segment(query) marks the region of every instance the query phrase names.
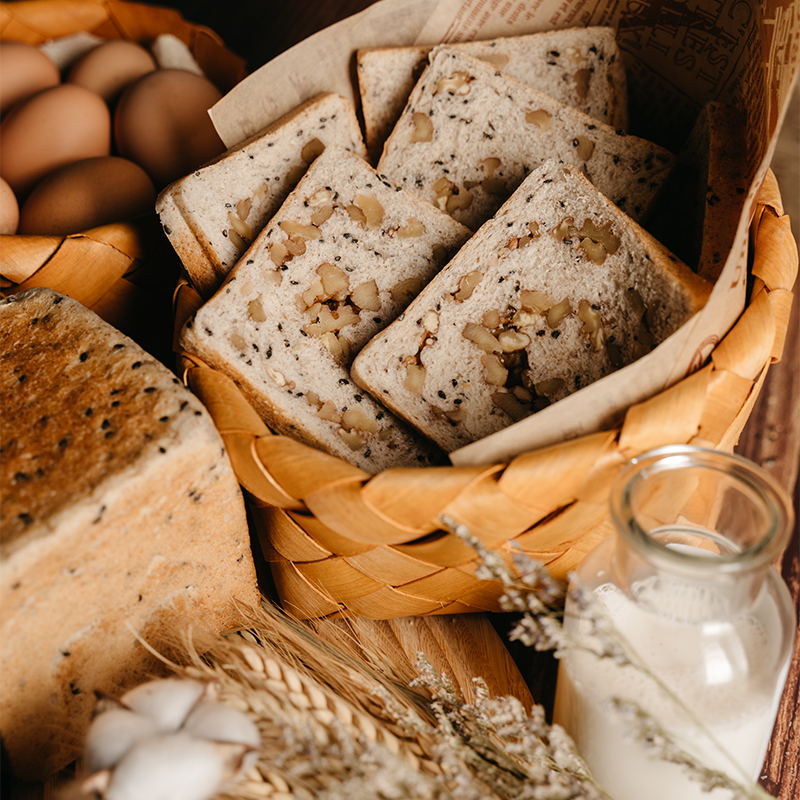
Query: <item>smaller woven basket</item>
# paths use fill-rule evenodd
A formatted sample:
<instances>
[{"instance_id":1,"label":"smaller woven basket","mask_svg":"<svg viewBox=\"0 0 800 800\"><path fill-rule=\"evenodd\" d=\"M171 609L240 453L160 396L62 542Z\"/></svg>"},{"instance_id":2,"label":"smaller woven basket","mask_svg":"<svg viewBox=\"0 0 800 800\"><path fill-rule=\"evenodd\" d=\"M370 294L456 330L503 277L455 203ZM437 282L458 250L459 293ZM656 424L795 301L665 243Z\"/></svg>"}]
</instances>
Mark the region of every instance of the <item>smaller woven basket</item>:
<instances>
[{"instance_id":1,"label":"smaller woven basket","mask_svg":"<svg viewBox=\"0 0 800 800\"><path fill-rule=\"evenodd\" d=\"M73 297L167 363L171 363L172 295L181 265L162 232L155 212L134 221L111 224L67 236L0 235L0 291L4 296L35 287L47 286ZM120 0L24 0L0 3L0 39L19 41L35 45L69 34L87 32L103 38L131 40L147 45L160 34L172 33L188 46L198 64L223 93L228 91L245 76L245 61L226 49L220 38L210 29L187 22L176 10Z\"/></svg>"},{"instance_id":2,"label":"smaller woven basket","mask_svg":"<svg viewBox=\"0 0 800 800\"><path fill-rule=\"evenodd\" d=\"M773 174L767 173L752 226L751 292L744 312L701 369L665 391L629 409L621 426L520 455L504 465L389 469L373 476L337 458L270 432L230 379L187 354L178 355L183 379L212 413L248 499L254 526L284 609L302 619L350 614L375 619L499 610L499 585L476 578L477 553L443 527L442 515L466 526L483 544L509 557L514 547L545 563L553 575L562 579L611 529L607 507L611 480L630 458L655 446L686 442L731 451L751 411L770 364L780 359L788 326L798 262L797 250ZM184 279L175 292L176 333L203 301L194 288Z\"/></svg>"}]
</instances>

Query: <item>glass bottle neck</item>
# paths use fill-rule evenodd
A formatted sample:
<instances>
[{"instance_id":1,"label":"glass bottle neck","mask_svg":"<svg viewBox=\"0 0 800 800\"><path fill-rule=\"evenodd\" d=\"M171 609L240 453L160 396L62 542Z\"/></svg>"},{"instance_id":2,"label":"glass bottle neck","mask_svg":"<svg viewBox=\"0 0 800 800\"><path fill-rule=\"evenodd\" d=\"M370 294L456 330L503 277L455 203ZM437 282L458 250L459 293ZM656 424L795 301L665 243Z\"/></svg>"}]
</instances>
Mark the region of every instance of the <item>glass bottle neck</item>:
<instances>
[{"instance_id":1,"label":"glass bottle neck","mask_svg":"<svg viewBox=\"0 0 800 800\"><path fill-rule=\"evenodd\" d=\"M744 459L725 453L688 446L675 446L651 451L634 460L617 478L611 490L611 513L617 532L614 554L615 581L642 605L661 615L690 623L723 618L742 612L756 600L771 563L782 551L791 528L792 508L781 488L764 472Z\"/></svg>"},{"instance_id":2,"label":"glass bottle neck","mask_svg":"<svg viewBox=\"0 0 800 800\"><path fill-rule=\"evenodd\" d=\"M650 550L643 552L624 535L618 533L614 545L613 567L615 572L615 583L626 590L642 608L677 622L696 623L729 618L747 610L757 599L770 565L765 564L733 571L721 568L719 550L725 546L704 532L690 528L674 526L649 533L673 557L655 558ZM697 564L700 559L706 564Z\"/></svg>"}]
</instances>

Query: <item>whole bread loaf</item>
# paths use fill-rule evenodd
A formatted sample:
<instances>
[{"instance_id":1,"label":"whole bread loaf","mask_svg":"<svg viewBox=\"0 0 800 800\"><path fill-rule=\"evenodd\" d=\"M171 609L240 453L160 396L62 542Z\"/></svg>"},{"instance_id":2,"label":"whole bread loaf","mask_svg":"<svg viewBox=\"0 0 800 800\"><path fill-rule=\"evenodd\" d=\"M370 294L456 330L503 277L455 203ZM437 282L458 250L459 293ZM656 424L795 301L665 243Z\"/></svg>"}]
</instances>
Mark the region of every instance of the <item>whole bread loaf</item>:
<instances>
[{"instance_id":1,"label":"whole bread loaf","mask_svg":"<svg viewBox=\"0 0 800 800\"><path fill-rule=\"evenodd\" d=\"M355 359L350 372L357 383L449 452L508 426L650 352L704 304L711 288L597 191L578 170L551 160L533 172L492 219L484 224L397 321L371 340Z\"/></svg>"},{"instance_id":2,"label":"whole bread loaf","mask_svg":"<svg viewBox=\"0 0 800 800\"><path fill-rule=\"evenodd\" d=\"M493 214L532 169L552 157L578 167L600 191L635 220L644 219L673 162L673 156L663 148L610 127L502 73L496 67L448 46L433 49L429 64L418 81L401 116L385 145L377 170L426 199L474 230Z\"/></svg>"},{"instance_id":3,"label":"whole bread loaf","mask_svg":"<svg viewBox=\"0 0 800 800\"><path fill-rule=\"evenodd\" d=\"M522 82L615 128L626 129L628 122L626 76L612 27L590 26L453 44L450 46L489 63ZM432 45L360 49L357 54L357 74L367 148L371 158L377 164L384 143L400 115L416 82L424 68Z\"/></svg>"},{"instance_id":4,"label":"whole bread loaf","mask_svg":"<svg viewBox=\"0 0 800 800\"><path fill-rule=\"evenodd\" d=\"M42 780L78 758L98 690L115 696L163 668L137 637L158 649L191 627L218 634L240 623L234 603L256 604L260 602L242 496L215 426L200 402L163 365L79 303L49 289L33 289L0 301L0 402L2 409L0 480L0 732L14 772L23 780Z\"/></svg>"},{"instance_id":5,"label":"whole bread loaf","mask_svg":"<svg viewBox=\"0 0 800 800\"><path fill-rule=\"evenodd\" d=\"M365 149L359 125L352 102L337 94L325 93L311 99L260 132L208 164L169 185L159 195L156 206L163 228L197 289L204 296L210 296L268 220L272 217L313 160L328 145L336 144L363 156Z\"/></svg>"},{"instance_id":6,"label":"whole bread loaf","mask_svg":"<svg viewBox=\"0 0 800 800\"><path fill-rule=\"evenodd\" d=\"M391 466L418 466L432 463L441 453L412 432L350 381L349 365L363 344L395 318L469 236L468 230L445 214L377 174L365 160L341 148L329 147L315 162L218 291L185 325L179 341L184 350L232 377L270 428L322 449L373 473Z\"/></svg>"}]
</instances>

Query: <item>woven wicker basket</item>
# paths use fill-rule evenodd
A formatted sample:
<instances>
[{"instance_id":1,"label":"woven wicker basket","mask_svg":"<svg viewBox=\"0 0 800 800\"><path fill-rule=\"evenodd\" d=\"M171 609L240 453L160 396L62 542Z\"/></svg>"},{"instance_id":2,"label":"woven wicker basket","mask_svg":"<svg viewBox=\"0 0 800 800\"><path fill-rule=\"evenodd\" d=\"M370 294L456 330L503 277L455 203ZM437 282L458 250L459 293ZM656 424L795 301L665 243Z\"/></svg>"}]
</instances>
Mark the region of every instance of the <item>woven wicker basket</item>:
<instances>
[{"instance_id":1,"label":"woven wicker basket","mask_svg":"<svg viewBox=\"0 0 800 800\"><path fill-rule=\"evenodd\" d=\"M441 514L464 524L486 545L506 555L515 547L544 562L556 577L563 578L587 552L611 531L606 504L612 479L629 458L650 448L669 443L693 443L731 451L751 411L770 364L780 359L786 334L797 267L797 250L773 174L767 173L752 226L751 291L747 308L727 335L715 348L705 366L669 389L629 409L620 427L519 455L508 463L483 466L389 469L374 476L329 455L269 431L230 379L184 353L178 357L184 379L209 409L225 441L237 475L249 498L254 528L271 569L275 587L286 610L302 618L350 614L376 619L498 610L499 586L475 577L477 554L442 527ZM202 302L194 287L182 280L176 291L176 330Z\"/></svg>"},{"instance_id":2,"label":"woven wicker basket","mask_svg":"<svg viewBox=\"0 0 800 800\"><path fill-rule=\"evenodd\" d=\"M155 213L131 222L110 224L68 236L0 235L0 288L3 296L37 286L49 286L78 300L163 360L172 361L170 349L172 321L171 298L181 265L163 234ZM208 77L225 93L245 76L245 61L226 49L219 37L210 29L187 22L176 10L118 0L24 0L0 5L0 39L20 41L36 45L54 38L83 31L105 38L120 38L147 44L160 34L171 33L184 42Z\"/></svg>"}]
</instances>

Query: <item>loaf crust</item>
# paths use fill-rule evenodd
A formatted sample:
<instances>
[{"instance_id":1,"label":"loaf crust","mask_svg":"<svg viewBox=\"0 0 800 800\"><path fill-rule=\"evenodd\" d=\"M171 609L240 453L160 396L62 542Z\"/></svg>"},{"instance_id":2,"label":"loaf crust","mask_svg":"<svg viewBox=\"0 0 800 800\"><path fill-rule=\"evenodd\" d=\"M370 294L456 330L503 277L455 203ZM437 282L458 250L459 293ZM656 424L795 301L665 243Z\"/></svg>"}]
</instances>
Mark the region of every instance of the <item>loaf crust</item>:
<instances>
[{"instance_id":1,"label":"loaf crust","mask_svg":"<svg viewBox=\"0 0 800 800\"><path fill-rule=\"evenodd\" d=\"M674 160L671 153L656 145L614 129L506 75L489 64L448 46L433 49L429 64L413 90L406 108L386 143L377 170L417 193L474 230L494 213L531 170L551 157L579 167L599 190L635 220L644 219Z\"/></svg>"},{"instance_id":2,"label":"loaf crust","mask_svg":"<svg viewBox=\"0 0 800 800\"><path fill-rule=\"evenodd\" d=\"M14 772L22 779L42 780L78 757L98 690L115 696L163 668L137 637L158 649L190 628L219 633L239 623L235 603L256 604L260 601L242 496L215 426L201 404L169 371L129 339L71 299L48 289L33 289L0 302L0 397L3 417L0 476L0 733Z\"/></svg>"},{"instance_id":3,"label":"loaf crust","mask_svg":"<svg viewBox=\"0 0 800 800\"><path fill-rule=\"evenodd\" d=\"M468 228L376 173L366 161L340 148L329 147L316 161L216 294L185 325L179 341L185 350L235 379L250 402L272 429L322 449L372 473L391 466L417 466L434 463L441 453L427 442L407 431L404 425L350 382L349 365L363 344L394 318L469 236Z\"/></svg>"},{"instance_id":4,"label":"loaf crust","mask_svg":"<svg viewBox=\"0 0 800 800\"><path fill-rule=\"evenodd\" d=\"M324 93L309 100L265 129L198 170L172 183L160 193L155 206L163 228L198 291L206 298L212 294L266 222L271 218L312 161L325 146L336 144L364 157L366 153L359 125L352 102L335 93Z\"/></svg>"},{"instance_id":5,"label":"loaf crust","mask_svg":"<svg viewBox=\"0 0 800 800\"><path fill-rule=\"evenodd\" d=\"M451 44L454 48L488 62L520 81L615 128L628 129L626 76L613 28L594 26ZM357 52L357 75L364 122L366 146L371 159L377 164L384 143L401 114L415 83L424 69L432 46L409 46L365 49Z\"/></svg>"},{"instance_id":6,"label":"loaf crust","mask_svg":"<svg viewBox=\"0 0 800 800\"><path fill-rule=\"evenodd\" d=\"M704 304L711 288L645 231L616 208L576 170L551 161L533 172L491 221L486 222L395 323L371 340L356 358L350 371L356 382L449 452L508 426L643 355L665 339Z\"/></svg>"}]
</instances>

